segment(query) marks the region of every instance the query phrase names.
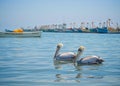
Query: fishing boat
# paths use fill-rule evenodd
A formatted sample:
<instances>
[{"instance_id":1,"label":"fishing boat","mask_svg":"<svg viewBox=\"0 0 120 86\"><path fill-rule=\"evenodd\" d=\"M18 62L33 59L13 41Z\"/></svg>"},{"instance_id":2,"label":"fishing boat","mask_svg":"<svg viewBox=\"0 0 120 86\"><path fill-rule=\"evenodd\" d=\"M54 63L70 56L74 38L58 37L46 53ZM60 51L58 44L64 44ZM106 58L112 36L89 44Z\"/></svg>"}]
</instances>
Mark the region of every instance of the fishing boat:
<instances>
[{"instance_id":1,"label":"fishing boat","mask_svg":"<svg viewBox=\"0 0 120 86\"><path fill-rule=\"evenodd\" d=\"M41 31L34 31L32 32L0 32L0 37L41 37Z\"/></svg>"},{"instance_id":2,"label":"fishing boat","mask_svg":"<svg viewBox=\"0 0 120 86\"><path fill-rule=\"evenodd\" d=\"M108 33L108 31L107 27L98 28L100 27L97 28L97 33Z\"/></svg>"}]
</instances>

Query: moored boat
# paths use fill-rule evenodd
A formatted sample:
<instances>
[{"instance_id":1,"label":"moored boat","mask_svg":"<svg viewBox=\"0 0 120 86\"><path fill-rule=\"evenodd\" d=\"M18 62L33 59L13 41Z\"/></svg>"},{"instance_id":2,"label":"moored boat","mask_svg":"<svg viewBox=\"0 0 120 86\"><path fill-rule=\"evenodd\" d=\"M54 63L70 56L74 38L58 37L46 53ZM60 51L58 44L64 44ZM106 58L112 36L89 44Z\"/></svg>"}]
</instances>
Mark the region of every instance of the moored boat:
<instances>
[{"instance_id":1,"label":"moored boat","mask_svg":"<svg viewBox=\"0 0 120 86\"><path fill-rule=\"evenodd\" d=\"M103 27L101 28L97 28L97 33L108 33L108 31L107 27Z\"/></svg>"},{"instance_id":2,"label":"moored boat","mask_svg":"<svg viewBox=\"0 0 120 86\"><path fill-rule=\"evenodd\" d=\"M0 32L0 37L41 37L41 31L35 31L33 32Z\"/></svg>"}]
</instances>

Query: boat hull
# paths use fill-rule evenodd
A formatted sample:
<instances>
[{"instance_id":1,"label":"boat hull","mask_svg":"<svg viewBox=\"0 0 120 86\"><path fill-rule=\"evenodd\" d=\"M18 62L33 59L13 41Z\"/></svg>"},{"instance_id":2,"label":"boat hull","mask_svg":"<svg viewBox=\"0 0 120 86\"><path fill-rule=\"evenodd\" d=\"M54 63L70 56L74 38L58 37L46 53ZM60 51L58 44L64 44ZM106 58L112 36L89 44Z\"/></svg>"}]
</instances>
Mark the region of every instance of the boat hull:
<instances>
[{"instance_id":1,"label":"boat hull","mask_svg":"<svg viewBox=\"0 0 120 86\"><path fill-rule=\"evenodd\" d=\"M15 32L0 32L0 37L41 37L41 31L37 31L33 32L23 32L19 33Z\"/></svg>"}]
</instances>

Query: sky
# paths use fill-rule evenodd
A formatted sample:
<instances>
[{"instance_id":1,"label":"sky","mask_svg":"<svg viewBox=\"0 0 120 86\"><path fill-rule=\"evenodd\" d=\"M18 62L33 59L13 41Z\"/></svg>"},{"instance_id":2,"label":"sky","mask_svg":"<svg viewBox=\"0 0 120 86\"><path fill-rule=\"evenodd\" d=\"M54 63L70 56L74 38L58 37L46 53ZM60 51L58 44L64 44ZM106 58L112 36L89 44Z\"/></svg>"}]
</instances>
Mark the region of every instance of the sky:
<instances>
[{"instance_id":1,"label":"sky","mask_svg":"<svg viewBox=\"0 0 120 86\"><path fill-rule=\"evenodd\" d=\"M120 26L120 0L0 0L0 31L6 29L13 29L21 27L27 28L29 27L33 28L35 26L47 25L52 24L59 24L64 23L69 24L74 22L79 25L82 23L80 22L90 22L94 21L96 23L103 22L110 18L114 23L116 23L118 22Z\"/></svg>"}]
</instances>

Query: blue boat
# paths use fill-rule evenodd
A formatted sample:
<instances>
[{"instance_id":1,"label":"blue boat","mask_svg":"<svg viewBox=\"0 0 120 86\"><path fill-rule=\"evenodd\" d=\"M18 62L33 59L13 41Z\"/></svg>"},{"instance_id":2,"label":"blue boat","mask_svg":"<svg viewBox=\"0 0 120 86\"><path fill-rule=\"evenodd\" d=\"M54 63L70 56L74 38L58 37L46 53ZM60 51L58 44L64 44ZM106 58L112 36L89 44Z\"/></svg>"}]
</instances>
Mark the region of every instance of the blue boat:
<instances>
[{"instance_id":1,"label":"blue boat","mask_svg":"<svg viewBox=\"0 0 120 86\"><path fill-rule=\"evenodd\" d=\"M98 28L100 27L97 28L97 33L108 33L108 31L107 27Z\"/></svg>"}]
</instances>

